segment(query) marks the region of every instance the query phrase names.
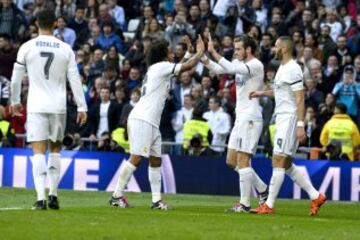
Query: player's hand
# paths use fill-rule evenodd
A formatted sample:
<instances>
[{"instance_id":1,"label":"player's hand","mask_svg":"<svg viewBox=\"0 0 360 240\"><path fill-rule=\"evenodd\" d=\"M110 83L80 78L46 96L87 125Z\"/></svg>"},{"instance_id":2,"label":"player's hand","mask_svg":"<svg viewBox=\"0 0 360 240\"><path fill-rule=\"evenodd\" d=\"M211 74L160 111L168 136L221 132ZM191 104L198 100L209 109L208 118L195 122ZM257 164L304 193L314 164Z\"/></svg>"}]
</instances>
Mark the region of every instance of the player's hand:
<instances>
[{"instance_id":1,"label":"player's hand","mask_svg":"<svg viewBox=\"0 0 360 240\"><path fill-rule=\"evenodd\" d=\"M186 36L183 36L182 41L184 43L187 45L187 51L191 53L195 52L194 51L194 47L192 45L190 37L188 35L184 35Z\"/></svg>"},{"instance_id":2,"label":"player's hand","mask_svg":"<svg viewBox=\"0 0 360 240\"><path fill-rule=\"evenodd\" d=\"M205 46L202 39L200 34L199 33L197 41L196 48L197 53L200 53L201 55L203 54L205 50Z\"/></svg>"},{"instance_id":3,"label":"player's hand","mask_svg":"<svg viewBox=\"0 0 360 240\"><path fill-rule=\"evenodd\" d=\"M297 127L297 138L299 142L300 143L304 143L306 139L305 128L303 127Z\"/></svg>"},{"instance_id":4,"label":"player's hand","mask_svg":"<svg viewBox=\"0 0 360 240\"><path fill-rule=\"evenodd\" d=\"M250 101L252 98L257 98L262 96L262 92L260 91L252 91L253 92L250 92L249 97Z\"/></svg>"},{"instance_id":5,"label":"player's hand","mask_svg":"<svg viewBox=\"0 0 360 240\"><path fill-rule=\"evenodd\" d=\"M77 115L77 124L80 124L80 126L84 125L86 123L87 119L87 113L85 112L78 112Z\"/></svg>"},{"instance_id":6,"label":"player's hand","mask_svg":"<svg viewBox=\"0 0 360 240\"><path fill-rule=\"evenodd\" d=\"M208 41L209 39L208 44L208 52L212 53L216 51L215 50L211 36L211 34L208 35Z\"/></svg>"},{"instance_id":7,"label":"player's hand","mask_svg":"<svg viewBox=\"0 0 360 240\"><path fill-rule=\"evenodd\" d=\"M21 112L23 108L21 104L13 104L15 105L10 105L9 112L10 112L11 116L15 116L20 117L24 115Z\"/></svg>"}]
</instances>

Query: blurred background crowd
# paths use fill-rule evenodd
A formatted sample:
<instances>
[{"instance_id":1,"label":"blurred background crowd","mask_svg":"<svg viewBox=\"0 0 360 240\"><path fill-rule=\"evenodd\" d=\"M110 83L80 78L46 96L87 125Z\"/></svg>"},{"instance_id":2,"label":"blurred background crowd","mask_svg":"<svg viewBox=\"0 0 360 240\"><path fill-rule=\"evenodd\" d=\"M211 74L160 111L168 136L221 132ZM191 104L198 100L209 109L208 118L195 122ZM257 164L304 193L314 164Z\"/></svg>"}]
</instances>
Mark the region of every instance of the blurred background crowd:
<instances>
[{"instance_id":1,"label":"blurred background crowd","mask_svg":"<svg viewBox=\"0 0 360 240\"><path fill-rule=\"evenodd\" d=\"M141 85L146 73L145 54L152 41L164 38L168 41L173 54L173 62L180 62L199 33L205 38L210 34L218 51L230 61L233 57L233 39L246 33L258 42L257 56L265 66L265 83L271 85L280 62L274 58L274 43L279 36L290 35L294 42L294 56L303 69L306 101L306 113L305 122L308 139L304 146L310 148L337 149L351 160L358 159L356 149L360 142L357 127L360 123L359 103L360 93L360 0L354 0L157 0L13 0L0 0L0 134L2 146L24 147L26 143L20 136L26 134L26 107L21 116L11 116L8 110L11 75L19 46L24 42L38 36L35 20L36 13L43 9L53 9L58 17L53 35L71 45L74 50L89 110L89 122L81 128L75 123L76 108L71 91L67 93L68 107L66 136L64 142L67 149L108 151L128 151L128 142L126 130L127 117L141 96ZM224 155L226 142L235 119L234 112L236 97L236 76L226 74L217 76L199 63L194 69L171 79L171 90L165 104L160 126L163 141L176 144L165 149L173 154ZM264 130L260 143L270 153L273 130L273 119L274 99L264 97L259 100L263 106ZM200 120L206 122L210 130L206 133L191 133L187 125L198 124ZM23 78L22 101L25 107L29 82L27 77ZM334 129L344 134L336 139ZM343 150L351 143L352 152Z\"/></svg>"}]
</instances>

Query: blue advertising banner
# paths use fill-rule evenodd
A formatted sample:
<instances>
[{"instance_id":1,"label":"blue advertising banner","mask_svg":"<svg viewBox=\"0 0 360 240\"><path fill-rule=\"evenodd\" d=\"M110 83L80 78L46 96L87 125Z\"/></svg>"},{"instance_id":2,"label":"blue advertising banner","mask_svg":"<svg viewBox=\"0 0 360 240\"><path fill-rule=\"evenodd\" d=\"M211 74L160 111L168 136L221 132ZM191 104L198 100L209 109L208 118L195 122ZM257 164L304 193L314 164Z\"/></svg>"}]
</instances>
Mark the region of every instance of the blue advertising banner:
<instances>
[{"instance_id":1,"label":"blue advertising banner","mask_svg":"<svg viewBox=\"0 0 360 240\"><path fill-rule=\"evenodd\" d=\"M207 157L173 156L164 155L162 168L163 188L164 193L185 193L208 194L239 195L239 181L238 174L226 166L224 157ZM64 189L113 191L121 168L128 156L124 154L114 153L64 151L61 153L62 165L59 187ZM334 200L359 201L360 195L360 162L294 160L294 162L305 176L311 179L315 187L327 195L329 199ZM28 149L0 149L0 186L34 188L31 169L32 151ZM149 192L150 188L147 177L147 160L138 168L128 185L127 190L135 192ZM261 157L255 157L252 162L252 166L263 180L268 183L272 175L271 160ZM279 195L282 198L307 198L306 193L302 192L298 186L292 182L290 178L286 177Z\"/></svg>"}]
</instances>

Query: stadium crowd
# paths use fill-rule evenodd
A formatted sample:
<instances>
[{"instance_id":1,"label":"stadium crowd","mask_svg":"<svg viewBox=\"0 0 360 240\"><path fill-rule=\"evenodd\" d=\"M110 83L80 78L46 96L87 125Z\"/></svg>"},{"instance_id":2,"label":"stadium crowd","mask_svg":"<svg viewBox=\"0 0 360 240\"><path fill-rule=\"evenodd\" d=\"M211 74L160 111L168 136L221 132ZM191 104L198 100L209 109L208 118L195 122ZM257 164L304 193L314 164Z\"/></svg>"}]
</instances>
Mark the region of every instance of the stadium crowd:
<instances>
[{"instance_id":1,"label":"stadium crowd","mask_svg":"<svg viewBox=\"0 0 360 240\"><path fill-rule=\"evenodd\" d=\"M76 108L71 91L68 91L67 134L63 142L68 149L90 149L93 144L79 140L84 137L96 142L96 149L100 151L128 151L126 128L127 118L132 108L140 100L142 82L146 80L145 54L151 41L165 38L173 52L174 62L180 62L188 52L192 52L195 39L199 33L205 40L210 33L218 52L231 61L234 52L233 41L238 35L247 34L258 42L257 56L265 66L265 81L270 87L280 62L274 58L274 43L279 36L290 35L295 45L294 56L303 69L306 89L306 113L305 122L308 139L305 147L326 147L332 137L324 136L339 126L347 131L341 138L340 144L350 140L355 149L360 143L360 137L356 125L360 126L360 0L336 0L192 0L64 0L0 0L0 109L2 146L23 146L23 139L14 138L14 134L26 134L26 107L21 115L11 116L8 105L10 80L18 49L22 43L37 36L36 13L43 9L53 9L57 16L57 25L53 34L70 45L76 53L76 58L89 110L89 122L80 128L76 123ZM236 83L235 75L215 75L200 63L193 70L184 72L178 77L171 80L171 90L165 104L160 126L163 141L183 143L187 153L200 155L213 154L223 154L225 149L220 146L225 144L235 117ZM263 96L260 101L263 107L264 129L260 144L271 147L274 100ZM193 118L195 125L201 121L208 122L209 134L192 134L187 126ZM22 103L26 106L28 80L23 78ZM348 120L324 128L328 120ZM176 153L181 153L179 145L171 150ZM332 141L331 146L339 146L339 142ZM340 110L334 116L335 106ZM209 149L206 145L219 145Z\"/></svg>"}]
</instances>

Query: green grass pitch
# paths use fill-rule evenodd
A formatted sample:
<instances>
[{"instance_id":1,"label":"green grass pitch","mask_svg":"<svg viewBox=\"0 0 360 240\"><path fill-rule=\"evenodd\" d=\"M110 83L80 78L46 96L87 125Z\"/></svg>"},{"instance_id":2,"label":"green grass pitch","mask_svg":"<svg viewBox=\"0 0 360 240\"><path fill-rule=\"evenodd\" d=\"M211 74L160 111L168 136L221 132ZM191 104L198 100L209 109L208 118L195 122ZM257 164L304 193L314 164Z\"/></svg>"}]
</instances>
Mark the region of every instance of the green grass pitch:
<instances>
[{"instance_id":1,"label":"green grass pitch","mask_svg":"<svg viewBox=\"0 0 360 240\"><path fill-rule=\"evenodd\" d=\"M109 193L103 192L82 192L61 190L59 195L61 210L34 211L29 209L35 198L34 190L30 190L11 188L0 188L0 240L11 239L62 239L66 240L75 239L99 239L103 240L122 239L185 239L214 239L218 240L235 239L317 239L360 239L360 203L332 202L327 202L322 208L319 215L315 217L308 217L309 201L289 200L278 200L276 207L276 216L261 216L249 214L233 214L227 213L223 211L237 201L238 197L220 196L188 195L179 194L175 195L165 195L164 199L173 206L173 210L169 211L151 210L149 206L151 197L149 193L127 193L130 203L135 207L127 209L120 209L108 206ZM256 199L251 203L256 207ZM20 208L16 210L10 210L6 208Z\"/></svg>"}]
</instances>

